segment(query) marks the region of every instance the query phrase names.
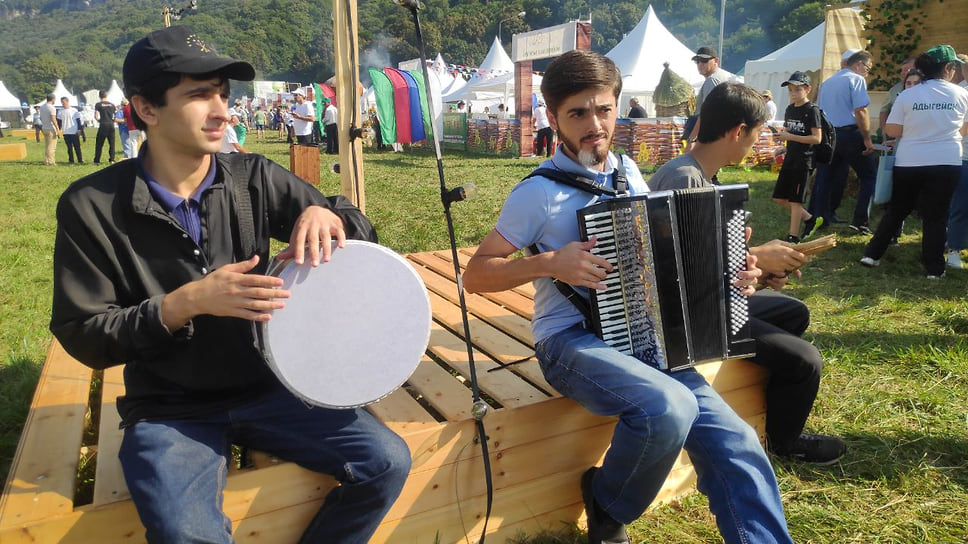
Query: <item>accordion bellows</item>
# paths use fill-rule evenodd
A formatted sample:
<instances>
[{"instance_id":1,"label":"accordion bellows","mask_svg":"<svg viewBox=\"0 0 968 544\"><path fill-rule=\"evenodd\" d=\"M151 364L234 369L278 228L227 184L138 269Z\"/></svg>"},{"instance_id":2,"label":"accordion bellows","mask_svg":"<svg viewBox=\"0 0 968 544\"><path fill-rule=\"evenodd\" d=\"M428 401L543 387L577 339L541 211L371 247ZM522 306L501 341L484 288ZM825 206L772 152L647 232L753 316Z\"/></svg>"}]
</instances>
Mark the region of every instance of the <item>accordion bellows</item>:
<instances>
[{"instance_id":1,"label":"accordion bellows","mask_svg":"<svg viewBox=\"0 0 968 544\"><path fill-rule=\"evenodd\" d=\"M731 185L657 192L606 200L578 211L579 226L583 241L596 235L598 242L591 252L608 260L614 268L604 281L607 289L591 291L591 323L596 334L611 346L656 368L674 370L705 362L753 355L754 343L750 336L748 301L732 283L738 272L746 267L747 244L745 240L747 185Z\"/></svg>"}]
</instances>

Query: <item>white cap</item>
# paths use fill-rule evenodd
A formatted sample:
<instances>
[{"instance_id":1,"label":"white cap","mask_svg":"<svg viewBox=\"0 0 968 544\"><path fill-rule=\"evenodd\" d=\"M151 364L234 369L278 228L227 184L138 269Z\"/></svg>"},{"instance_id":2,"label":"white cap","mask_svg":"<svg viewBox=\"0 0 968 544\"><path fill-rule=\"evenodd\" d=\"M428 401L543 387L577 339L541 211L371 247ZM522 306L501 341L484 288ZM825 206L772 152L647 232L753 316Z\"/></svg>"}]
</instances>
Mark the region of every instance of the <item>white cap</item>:
<instances>
[{"instance_id":1,"label":"white cap","mask_svg":"<svg viewBox=\"0 0 968 544\"><path fill-rule=\"evenodd\" d=\"M842 55L842 61L846 61L852 56L857 53L861 51L861 49L847 49Z\"/></svg>"},{"instance_id":2,"label":"white cap","mask_svg":"<svg viewBox=\"0 0 968 544\"><path fill-rule=\"evenodd\" d=\"M306 96L306 94L304 90L300 88L294 91L293 94L294 95Z\"/></svg>"}]
</instances>

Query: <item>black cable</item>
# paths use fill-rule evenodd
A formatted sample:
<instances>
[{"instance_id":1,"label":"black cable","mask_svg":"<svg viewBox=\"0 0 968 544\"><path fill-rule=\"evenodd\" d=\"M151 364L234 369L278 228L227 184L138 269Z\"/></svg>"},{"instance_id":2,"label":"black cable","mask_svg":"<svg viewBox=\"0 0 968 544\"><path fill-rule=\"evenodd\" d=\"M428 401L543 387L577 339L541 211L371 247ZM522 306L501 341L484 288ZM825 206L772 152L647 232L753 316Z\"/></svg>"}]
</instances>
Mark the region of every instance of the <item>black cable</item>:
<instances>
[{"instance_id":1,"label":"black cable","mask_svg":"<svg viewBox=\"0 0 968 544\"><path fill-rule=\"evenodd\" d=\"M418 13L421 6L419 0L393 0L398 4L410 10L413 16L422 72L427 90L426 97L428 110L431 116L431 132L435 152L442 202L448 230L463 325L465 342L468 356L473 405L472 410L482 451L486 485L486 509L480 543L484 543L493 500L493 486L486 432L483 420L489 406L481 399L473 353L473 347L470 330L468 314L461 276L456 239L450 207L452 203L463 198L463 191L457 190L451 191L446 188L440 145L436 124L433 120L433 94L430 90L430 82L423 38Z\"/></svg>"}]
</instances>

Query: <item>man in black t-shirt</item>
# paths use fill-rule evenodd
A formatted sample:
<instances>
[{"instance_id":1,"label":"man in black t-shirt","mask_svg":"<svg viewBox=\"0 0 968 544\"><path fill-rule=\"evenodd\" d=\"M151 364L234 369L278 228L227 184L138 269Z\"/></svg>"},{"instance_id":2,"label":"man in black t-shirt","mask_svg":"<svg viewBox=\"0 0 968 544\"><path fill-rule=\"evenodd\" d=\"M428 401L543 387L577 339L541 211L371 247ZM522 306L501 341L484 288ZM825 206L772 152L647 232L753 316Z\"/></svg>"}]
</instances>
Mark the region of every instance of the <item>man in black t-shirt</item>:
<instances>
[{"instance_id":1,"label":"man in black t-shirt","mask_svg":"<svg viewBox=\"0 0 968 544\"><path fill-rule=\"evenodd\" d=\"M787 241L797 244L801 239L801 223L810 220L812 216L803 206L804 197L809 176L814 167L812 159L812 146L821 142L821 126L819 109L807 99L810 91L810 78L805 72L796 71L780 86L787 87L790 98L790 104L786 109L783 127L777 127L776 139L788 142L786 155L774 189L773 201L790 211L790 223ZM803 233L802 239L810 237L822 223L822 218L818 218L811 231Z\"/></svg>"},{"instance_id":2,"label":"man in black t-shirt","mask_svg":"<svg viewBox=\"0 0 968 544\"><path fill-rule=\"evenodd\" d=\"M94 106L95 118L99 123L98 131L96 137L94 163L99 165L104 142L107 140L109 149L108 162L113 163L115 155L115 126L114 117L117 109L115 105L106 100L107 94L105 91L101 90L99 94L100 101Z\"/></svg>"}]
</instances>

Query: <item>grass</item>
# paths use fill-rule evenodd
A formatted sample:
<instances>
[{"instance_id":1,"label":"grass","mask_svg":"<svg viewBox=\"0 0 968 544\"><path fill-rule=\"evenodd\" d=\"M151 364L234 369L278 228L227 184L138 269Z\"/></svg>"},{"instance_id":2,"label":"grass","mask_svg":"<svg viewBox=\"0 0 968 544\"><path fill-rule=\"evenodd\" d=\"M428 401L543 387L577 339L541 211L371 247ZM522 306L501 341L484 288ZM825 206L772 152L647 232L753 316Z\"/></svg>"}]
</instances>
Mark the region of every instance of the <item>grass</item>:
<instances>
[{"instance_id":1,"label":"grass","mask_svg":"<svg viewBox=\"0 0 968 544\"><path fill-rule=\"evenodd\" d=\"M820 469L774 460L791 532L799 543L951 543L968 541L968 304L965 299L968 271L951 270L941 282L926 282L919 261L920 223L909 219L899 248L891 248L878 269L864 269L857 264L867 238L834 227L840 236L838 247L818 256L788 292L806 301L814 315L807 337L820 348L826 363L821 390L807 430L843 436L851 449L841 463ZM95 170L95 166L42 166L42 145L29 141L27 161L0 163L0 336L0 477L6 475L49 342L50 271L56 198L70 181ZM441 209L436 165L431 151L417 150L402 154L366 151L364 161L368 212L384 244L400 252L447 248L448 239ZM509 188L539 163L538 159L504 159L447 152L443 162L449 187L472 181L478 188L477 198L453 206L458 244L475 245L491 229ZM700 543L719 541L704 498L695 494L676 503L655 508L630 527L634 540ZM750 183L755 244L785 235L787 217L770 200L775 173L737 168L722 173L723 181ZM560 532L518 537L517 544L579 543L585 537L573 528L563 526ZM287 146L274 140L262 144L250 137L245 145L288 166ZM339 181L324 157L320 188L326 193L338 192ZM846 201L840 211L847 215L854 202ZM58 160L66 163L66 152L61 144ZM83 148L92 154L91 140Z\"/></svg>"}]
</instances>

